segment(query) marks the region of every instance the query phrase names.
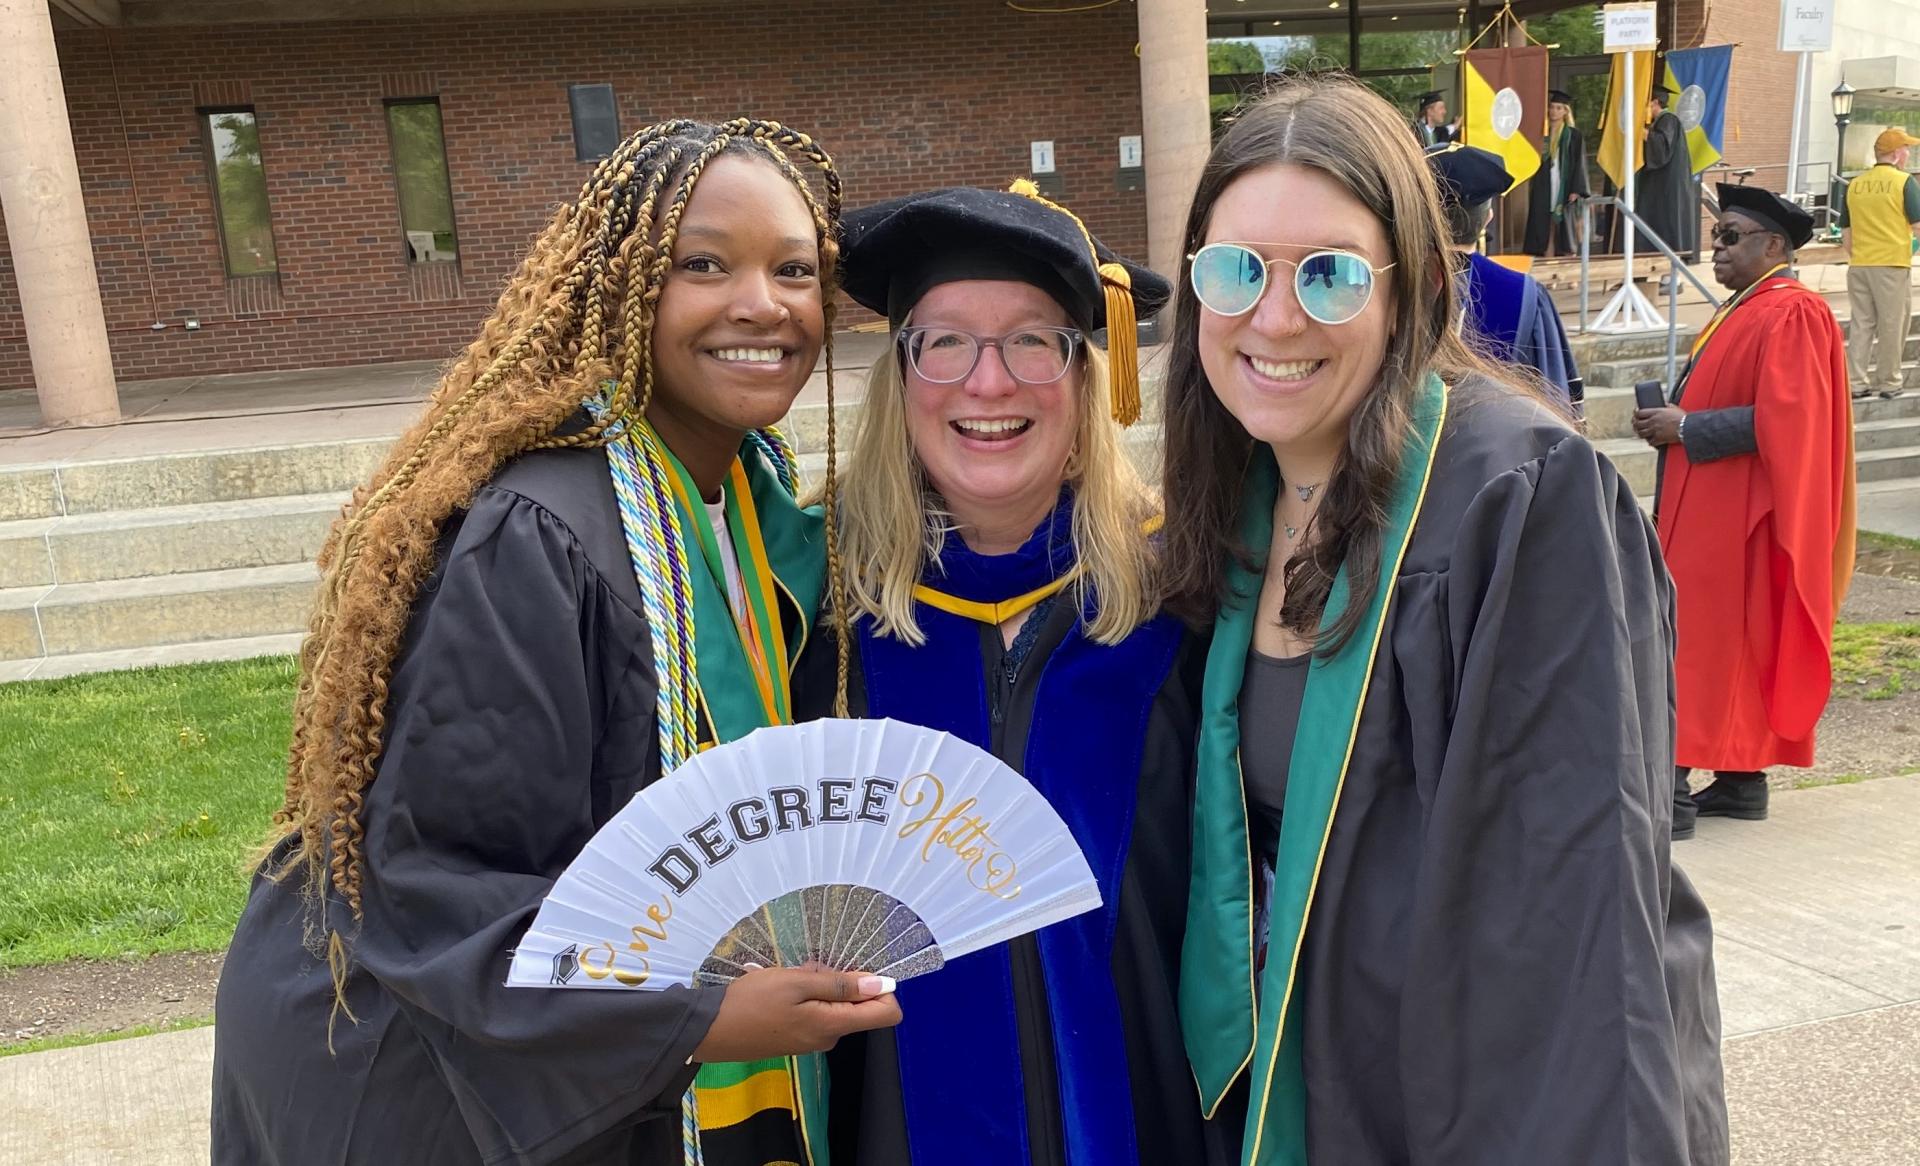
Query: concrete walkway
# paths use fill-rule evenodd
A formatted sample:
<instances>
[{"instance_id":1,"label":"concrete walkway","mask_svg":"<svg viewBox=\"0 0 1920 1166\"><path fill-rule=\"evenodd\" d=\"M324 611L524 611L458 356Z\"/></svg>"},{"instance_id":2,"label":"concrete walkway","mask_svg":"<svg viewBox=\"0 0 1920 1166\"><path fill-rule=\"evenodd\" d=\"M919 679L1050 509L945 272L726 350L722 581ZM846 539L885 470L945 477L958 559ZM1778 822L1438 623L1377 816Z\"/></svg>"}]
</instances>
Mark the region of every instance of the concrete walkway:
<instances>
[{"instance_id":1,"label":"concrete walkway","mask_svg":"<svg viewBox=\"0 0 1920 1166\"><path fill-rule=\"evenodd\" d=\"M119 388L124 419L116 425L46 430L41 424L35 395L23 390L0 391L0 466L92 461L207 450L267 446L324 433L326 440L387 436L401 432L412 422L439 377L439 361L409 361L352 366L123 382ZM888 345L885 334L846 331L835 334L836 396L849 402L862 396L866 371ZM826 381L823 362L796 400L796 405L825 403Z\"/></svg>"},{"instance_id":2,"label":"concrete walkway","mask_svg":"<svg viewBox=\"0 0 1920 1166\"><path fill-rule=\"evenodd\" d=\"M1920 940L1920 774L1775 794L1772 820L1762 824L1703 819L1696 839L1675 845L1676 859L1697 883L1714 912L1735 1162L1739 1166L1907 1166L1920 1161ZM163 1166L205 1162L212 1029L200 1029L0 1060L0 1166L40 1166L53 1163L122 1163Z\"/></svg>"}]
</instances>

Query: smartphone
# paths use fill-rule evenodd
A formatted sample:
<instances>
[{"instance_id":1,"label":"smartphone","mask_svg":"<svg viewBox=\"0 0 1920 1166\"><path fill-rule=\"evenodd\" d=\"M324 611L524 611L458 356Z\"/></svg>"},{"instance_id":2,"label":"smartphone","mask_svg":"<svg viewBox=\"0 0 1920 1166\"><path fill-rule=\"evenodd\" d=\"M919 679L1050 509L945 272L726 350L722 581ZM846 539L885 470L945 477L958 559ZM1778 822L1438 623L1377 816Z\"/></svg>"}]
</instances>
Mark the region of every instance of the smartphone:
<instances>
[{"instance_id":1,"label":"smartphone","mask_svg":"<svg viewBox=\"0 0 1920 1166\"><path fill-rule=\"evenodd\" d=\"M1658 380L1646 380L1636 383L1634 390L1637 408L1644 410L1661 408L1668 405L1662 385Z\"/></svg>"}]
</instances>

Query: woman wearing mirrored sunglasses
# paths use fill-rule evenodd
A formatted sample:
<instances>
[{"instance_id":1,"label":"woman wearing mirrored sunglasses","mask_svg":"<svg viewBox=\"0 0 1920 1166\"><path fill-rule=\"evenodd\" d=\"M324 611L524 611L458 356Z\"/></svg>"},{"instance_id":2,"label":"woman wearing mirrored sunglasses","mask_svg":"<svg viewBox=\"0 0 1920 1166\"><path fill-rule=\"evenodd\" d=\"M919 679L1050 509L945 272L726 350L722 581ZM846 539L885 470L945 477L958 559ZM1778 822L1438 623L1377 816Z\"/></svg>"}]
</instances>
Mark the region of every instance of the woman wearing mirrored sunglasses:
<instances>
[{"instance_id":1,"label":"woman wearing mirrored sunglasses","mask_svg":"<svg viewBox=\"0 0 1920 1166\"><path fill-rule=\"evenodd\" d=\"M1210 1123L1249 1163L1716 1164L1728 1160L1708 922L1701 900L1670 862L1672 587L1632 489L1611 464L1546 405L1461 345L1445 258L1447 236L1432 176L1389 105L1352 80L1300 79L1245 109L1213 150L1190 210L1165 391L1167 546L1174 609L1212 626L1197 763L1193 877L1181 977L1182 1028Z\"/></svg>"}]
</instances>

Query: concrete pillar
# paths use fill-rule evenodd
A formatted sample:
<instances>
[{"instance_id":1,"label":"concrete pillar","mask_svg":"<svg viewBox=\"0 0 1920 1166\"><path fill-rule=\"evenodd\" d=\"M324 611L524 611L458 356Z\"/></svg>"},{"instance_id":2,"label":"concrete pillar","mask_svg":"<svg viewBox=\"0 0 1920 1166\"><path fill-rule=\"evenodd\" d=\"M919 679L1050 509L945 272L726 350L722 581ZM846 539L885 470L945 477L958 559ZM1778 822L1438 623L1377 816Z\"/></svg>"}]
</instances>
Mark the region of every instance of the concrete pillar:
<instances>
[{"instance_id":1,"label":"concrete pillar","mask_svg":"<svg viewBox=\"0 0 1920 1166\"><path fill-rule=\"evenodd\" d=\"M1137 0L1140 54L1143 146L1148 210L1149 266L1170 278L1177 277L1182 261L1182 235L1189 203L1210 150L1209 90L1205 0Z\"/></svg>"},{"instance_id":2,"label":"concrete pillar","mask_svg":"<svg viewBox=\"0 0 1920 1166\"><path fill-rule=\"evenodd\" d=\"M50 425L110 423L119 419L118 399L75 154L47 0L0 0L0 161L0 195L42 417Z\"/></svg>"}]
</instances>

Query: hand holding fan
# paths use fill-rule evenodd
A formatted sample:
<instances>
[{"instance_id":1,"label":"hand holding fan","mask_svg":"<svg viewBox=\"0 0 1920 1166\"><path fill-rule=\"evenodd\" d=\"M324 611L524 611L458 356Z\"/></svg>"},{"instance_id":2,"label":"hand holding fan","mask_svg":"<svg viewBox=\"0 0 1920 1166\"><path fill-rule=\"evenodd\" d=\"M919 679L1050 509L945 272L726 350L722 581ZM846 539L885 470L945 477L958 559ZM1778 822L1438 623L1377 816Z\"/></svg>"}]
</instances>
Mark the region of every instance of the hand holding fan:
<instances>
[{"instance_id":1,"label":"hand holding fan","mask_svg":"<svg viewBox=\"0 0 1920 1166\"><path fill-rule=\"evenodd\" d=\"M949 734L886 720L823 720L764 729L700 754L640 793L596 834L554 885L514 955L508 985L643 989L725 984L752 968L815 963L902 979L937 969L947 960L1093 909L1101 900L1088 864L1060 816L1024 778L986 752Z\"/></svg>"}]
</instances>

